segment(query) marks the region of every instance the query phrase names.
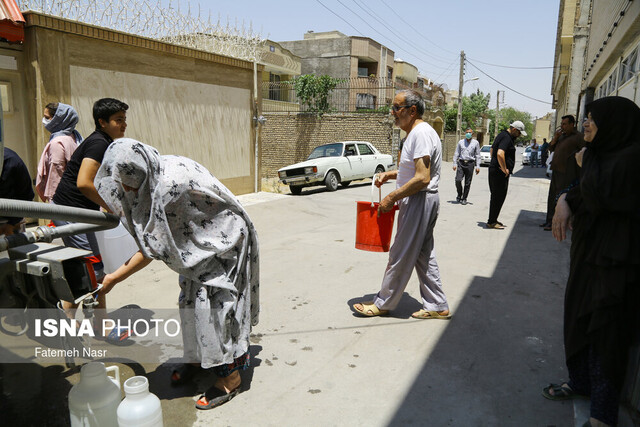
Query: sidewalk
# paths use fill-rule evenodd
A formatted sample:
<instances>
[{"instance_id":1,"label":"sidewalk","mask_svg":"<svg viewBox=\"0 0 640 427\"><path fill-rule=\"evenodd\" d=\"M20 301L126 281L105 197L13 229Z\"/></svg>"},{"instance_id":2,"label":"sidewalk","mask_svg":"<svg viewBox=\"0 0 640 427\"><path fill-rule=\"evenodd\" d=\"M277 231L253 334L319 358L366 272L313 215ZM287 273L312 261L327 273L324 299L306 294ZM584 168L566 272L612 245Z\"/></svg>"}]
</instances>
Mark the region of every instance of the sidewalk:
<instances>
[{"instance_id":1,"label":"sidewalk","mask_svg":"<svg viewBox=\"0 0 640 427\"><path fill-rule=\"evenodd\" d=\"M500 219L508 227L504 230L485 230L489 201L486 167L474 179L467 206L455 203L454 173L450 163L443 163L440 191L441 211L434 235L439 264L453 316L451 321L411 319L410 314L421 307L415 274L410 281L400 306L388 317L364 318L353 315L350 304L371 298L378 291L388 254L355 250L355 201L370 198L370 184L355 182L349 188L330 193L322 189L305 189L301 196L261 193L240 197L259 232L261 253L261 316L252 338L252 368L243 374L245 391L218 409L197 412L193 405L203 385L173 389L169 388L169 366L121 365L122 376L148 374L152 391L162 399L165 426L229 426L331 425L566 426L574 424L572 402L551 402L541 397L541 388L565 378L562 335L563 295L568 272L569 242L558 243L537 225L543 222L549 181L544 169L520 168L520 148L516 168ZM177 275L156 261L144 270L118 286L109 296L110 308L135 303L147 308L175 307L178 293ZM77 381L78 373L62 373L62 367L43 367L43 383L57 376L61 390L57 405L63 405L71 384ZM393 190L393 183L383 186L383 194Z\"/></svg>"}]
</instances>

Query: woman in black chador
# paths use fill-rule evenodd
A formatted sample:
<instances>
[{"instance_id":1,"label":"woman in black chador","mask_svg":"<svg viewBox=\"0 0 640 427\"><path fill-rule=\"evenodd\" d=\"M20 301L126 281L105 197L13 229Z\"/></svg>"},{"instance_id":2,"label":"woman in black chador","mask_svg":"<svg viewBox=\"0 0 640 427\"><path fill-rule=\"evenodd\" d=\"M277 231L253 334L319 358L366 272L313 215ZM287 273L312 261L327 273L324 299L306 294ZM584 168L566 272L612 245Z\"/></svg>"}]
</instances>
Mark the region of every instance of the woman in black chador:
<instances>
[{"instance_id":1,"label":"woman in black chador","mask_svg":"<svg viewBox=\"0 0 640 427\"><path fill-rule=\"evenodd\" d=\"M640 192L637 186L640 181L640 135L637 129L640 122L640 108L628 99L619 97L605 97L587 105L588 116L584 124L584 138L587 147L575 156L582 168L580 181L565 189L560 196L553 221L553 233L558 241L565 239L567 227L572 224L572 234L570 272L565 295L564 336L566 360L569 373L569 382L561 385L551 385L543 390L545 397L555 400L569 399L585 395L591 397L591 417L588 425L616 425L620 394L625 378L630 346L638 338L640 331Z\"/></svg>"}]
</instances>

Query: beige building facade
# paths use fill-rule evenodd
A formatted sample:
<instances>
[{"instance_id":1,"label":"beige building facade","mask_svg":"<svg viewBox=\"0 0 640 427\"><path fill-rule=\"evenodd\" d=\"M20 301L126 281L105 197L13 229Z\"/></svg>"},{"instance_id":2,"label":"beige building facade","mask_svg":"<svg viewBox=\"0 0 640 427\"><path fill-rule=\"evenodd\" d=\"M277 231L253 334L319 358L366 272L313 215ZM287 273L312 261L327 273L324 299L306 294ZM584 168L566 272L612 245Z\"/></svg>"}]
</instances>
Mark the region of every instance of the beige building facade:
<instances>
[{"instance_id":1,"label":"beige building facade","mask_svg":"<svg viewBox=\"0 0 640 427\"><path fill-rule=\"evenodd\" d=\"M561 0L560 5L555 57L555 67L552 84L553 105L557 112L556 123L566 114L572 114L580 121L584 115L584 107L588 102L602 97L615 95L629 98L635 102L640 103L638 84L640 64L638 60L640 44L640 3L629 0Z\"/></svg>"},{"instance_id":2,"label":"beige building facade","mask_svg":"<svg viewBox=\"0 0 640 427\"><path fill-rule=\"evenodd\" d=\"M24 160L33 176L41 153L50 136L41 123L43 107L50 102L64 102L75 107L81 117L77 128L85 138L93 131L92 105L98 98L113 97L129 103L127 136L156 147L163 154L175 154L192 158L204 165L236 194L253 192L257 174L255 156L257 141L253 118L260 95L254 92L254 67L252 63L93 26L29 12L24 14L26 20L24 45L20 46L2 46L0 53L0 85L4 85L7 102L5 114L6 145L16 151Z\"/></svg>"},{"instance_id":3,"label":"beige building facade","mask_svg":"<svg viewBox=\"0 0 640 427\"><path fill-rule=\"evenodd\" d=\"M262 102L263 108L269 111L292 111L293 104L298 105L293 91L289 90L289 84L294 78L301 75L301 58L284 48L274 41L266 40L262 47L262 51L260 57L260 62L264 67L262 75L262 83L269 83L262 85L263 89L262 94Z\"/></svg>"}]
</instances>

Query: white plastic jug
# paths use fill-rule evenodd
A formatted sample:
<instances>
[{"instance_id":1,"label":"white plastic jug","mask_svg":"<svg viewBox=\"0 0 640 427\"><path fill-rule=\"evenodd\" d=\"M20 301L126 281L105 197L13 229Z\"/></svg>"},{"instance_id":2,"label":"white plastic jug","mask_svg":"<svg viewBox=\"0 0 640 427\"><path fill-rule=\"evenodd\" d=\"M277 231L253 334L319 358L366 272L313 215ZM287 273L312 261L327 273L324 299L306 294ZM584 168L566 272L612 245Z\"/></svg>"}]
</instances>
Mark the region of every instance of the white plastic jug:
<instances>
[{"instance_id":1,"label":"white plastic jug","mask_svg":"<svg viewBox=\"0 0 640 427\"><path fill-rule=\"evenodd\" d=\"M149 383L147 378L143 376L134 376L124 382L125 397L118 407L117 411L118 427L163 427L161 403L157 396L149 392Z\"/></svg>"},{"instance_id":2,"label":"white plastic jug","mask_svg":"<svg viewBox=\"0 0 640 427\"><path fill-rule=\"evenodd\" d=\"M116 228L96 232L95 234L104 266L104 270L105 274L109 274L115 271L125 262L131 258L139 249L134 239L121 222Z\"/></svg>"},{"instance_id":3,"label":"white plastic jug","mask_svg":"<svg viewBox=\"0 0 640 427\"><path fill-rule=\"evenodd\" d=\"M121 399L119 376L119 369L116 365L106 368L102 362L90 362L81 367L80 382L69 391L69 410L72 427L117 427L117 409ZM115 378L110 378L106 373L115 371Z\"/></svg>"}]
</instances>

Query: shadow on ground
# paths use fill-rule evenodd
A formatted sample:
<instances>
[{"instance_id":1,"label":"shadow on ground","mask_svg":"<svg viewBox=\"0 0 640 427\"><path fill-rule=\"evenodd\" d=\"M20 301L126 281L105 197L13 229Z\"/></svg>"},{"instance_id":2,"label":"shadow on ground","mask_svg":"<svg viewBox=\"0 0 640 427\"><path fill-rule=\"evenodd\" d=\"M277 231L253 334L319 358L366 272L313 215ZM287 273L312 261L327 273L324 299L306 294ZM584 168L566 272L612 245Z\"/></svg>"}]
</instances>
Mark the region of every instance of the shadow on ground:
<instances>
[{"instance_id":1,"label":"shadow on ground","mask_svg":"<svg viewBox=\"0 0 640 427\"><path fill-rule=\"evenodd\" d=\"M432 425L461 426L533 426L570 425L573 412L570 402L551 402L541 397L542 386L565 377L562 334L563 297L568 265L568 244L558 244L537 228L538 212L522 211L512 230L486 230L486 233L507 232L511 234L491 277L475 277L436 346L428 357L401 405L397 409L388 425L395 426L409 425L421 419Z\"/></svg>"}]
</instances>

